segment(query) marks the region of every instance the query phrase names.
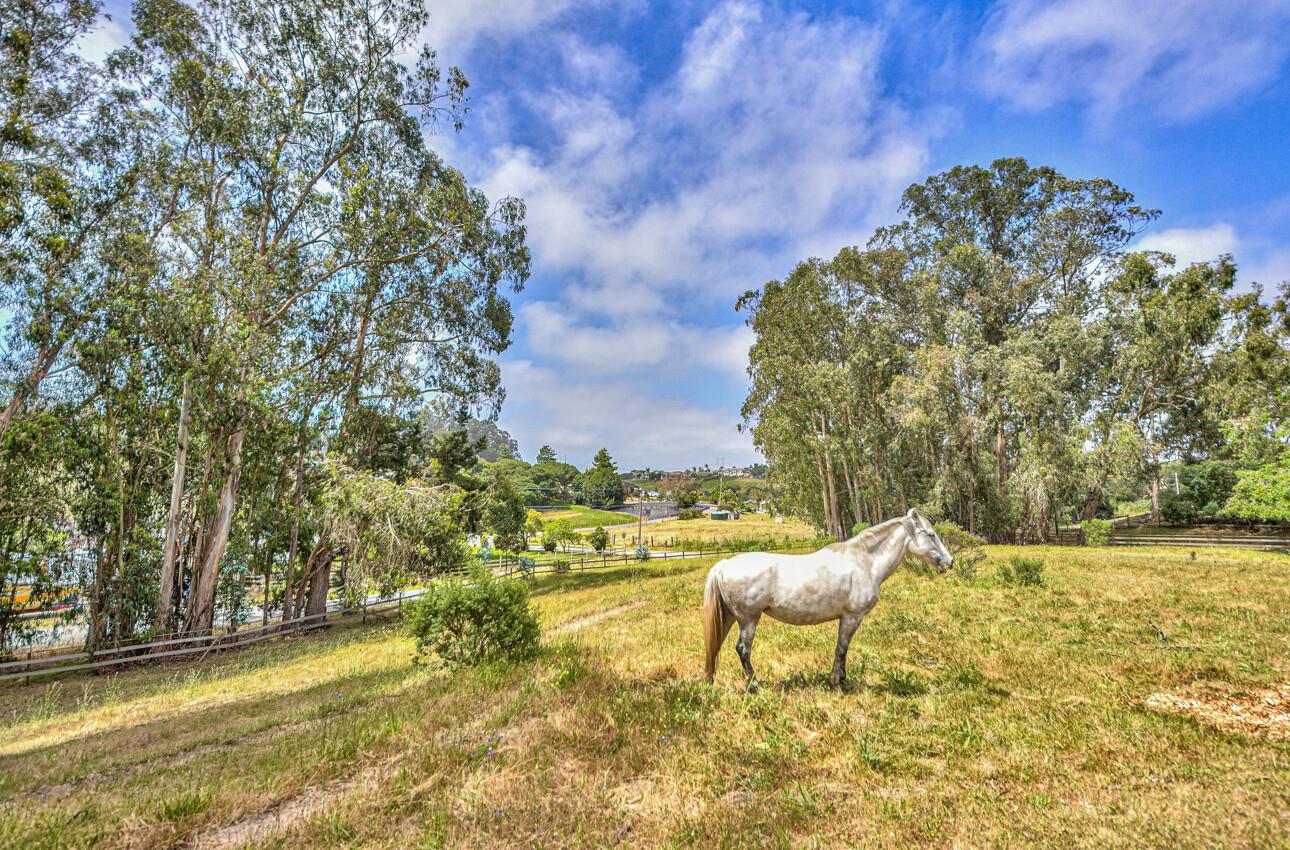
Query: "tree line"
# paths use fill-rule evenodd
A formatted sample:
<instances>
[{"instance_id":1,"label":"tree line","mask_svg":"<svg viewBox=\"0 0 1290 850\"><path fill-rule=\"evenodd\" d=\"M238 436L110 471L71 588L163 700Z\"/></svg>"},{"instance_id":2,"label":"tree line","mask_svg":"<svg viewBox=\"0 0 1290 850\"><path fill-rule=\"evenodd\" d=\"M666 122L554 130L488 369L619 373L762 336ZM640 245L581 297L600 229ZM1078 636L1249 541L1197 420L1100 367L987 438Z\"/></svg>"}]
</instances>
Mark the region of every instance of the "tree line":
<instances>
[{"instance_id":1,"label":"tree line","mask_svg":"<svg viewBox=\"0 0 1290 850\"><path fill-rule=\"evenodd\" d=\"M1216 464L1230 479L1212 507L1227 515L1251 519L1290 519L1290 312L1285 285L1271 301L1259 289L1236 291L1236 266L1229 255L1178 269L1170 256L1126 248L1158 213L1109 180L1071 178L1020 159L1000 159L988 167L960 166L911 186L903 193L900 222L879 229L866 247L846 247L833 258L804 260L786 277L744 294L738 302L756 336L750 355L751 386L742 414L770 465L770 480L785 503L839 537L917 505L995 542L1047 540L1059 523L1091 519L1112 512L1109 493L1144 493L1146 511L1157 518L1174 492L1163 492L1162 468Z\"/></svg>"},{"instance_id":2,"label":"tree line","mask_svg":"<svg viewBox=\"0 0 1290 850\"><path fill-rule=\"evenodd\" d=\"M432 399L487 421L504 398L495 357L509 345L513 317L507 295L520 290L530 271L522 202L512 198L490 201L427 144L433 134L462 128L468 81L417 42L428 16L421 0L191 0L140 0L133 5L134 38L101 63L84 60L77 47L100 19L97 4L83 0L12 0L0 8L0 303L4 341L0 380L0 635L12 633L13 595L20 582L47 594L69 585L81 588L93 643L127 641L158 632L208 633L226 596L235 600L248 575L283 575L278 598L265 601L291 616L322 611L337 562L358 587L459 557L461 527L483 511L458 482L471 436L457 429L420 444L407 433L409 417Z\"/></svg>"}]
</instances>

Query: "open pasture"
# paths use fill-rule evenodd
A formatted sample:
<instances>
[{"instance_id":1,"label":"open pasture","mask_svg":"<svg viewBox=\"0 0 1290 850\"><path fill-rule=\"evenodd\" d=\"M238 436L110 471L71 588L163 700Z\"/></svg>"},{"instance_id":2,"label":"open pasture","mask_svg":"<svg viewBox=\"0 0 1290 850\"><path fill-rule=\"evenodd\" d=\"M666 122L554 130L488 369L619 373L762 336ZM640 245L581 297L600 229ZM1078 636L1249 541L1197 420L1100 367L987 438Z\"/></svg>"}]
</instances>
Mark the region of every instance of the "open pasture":
<instances>
[{"instance_id":1,"label":"open pasture","mask_svg":"<svg viewBox=\"0 0 1290 850\"><path fill-rule=\"evenodd\" d=\"M745 513L736 520L713 520L706 517L692 520L671 519L643 526L643 535L646 543L655 549L677 549L684 545L691 548L696 542L714 546L745 540L811 540L819 537L819 531L800 519L785 517L779 521L767 514ZM620 535L625 531L631 541L635 539L636 527L613 530Z\"/></svg>"},{"instance_id":2,"label":"open pasture","mask_svg":"<svg viewBox=\"0 0 1290 850\"><path fill-rule=\"evenodd\" d=\"M1290 556L1233 550L1085 549L993 548L974 579L898 570L852 646L850 692L826 689L834 632L830 625L798 629L763 619L754 657L765 686L746 694L732 647L727 643L715 686L702 685L698 608L708 560L654 561L613 570L546 577L533 584L548 650L534 663L458 671L413 662L413 645L396 623L356 623L202 662L0 689L0 847L69 847L673 847L1276 847L1289 845ZM1015 553L1044 559L1043 587L1016 587L1000 581L997 566Z\"/></svg>"},{"instance_id":3,"label":"open pasture","mask_svg":"<svg viewBox=\"0 0 1290 850\"><path fill-rule=\"evenodd\" d=\"M636 517L631 514L597 509L580 506L571 506L564 510L542 512L541 516L544 522L552 522L560 520L569 520L575 529L585 530L600 526L607 527L636 521Z\"/></svg>"}]
</instances>

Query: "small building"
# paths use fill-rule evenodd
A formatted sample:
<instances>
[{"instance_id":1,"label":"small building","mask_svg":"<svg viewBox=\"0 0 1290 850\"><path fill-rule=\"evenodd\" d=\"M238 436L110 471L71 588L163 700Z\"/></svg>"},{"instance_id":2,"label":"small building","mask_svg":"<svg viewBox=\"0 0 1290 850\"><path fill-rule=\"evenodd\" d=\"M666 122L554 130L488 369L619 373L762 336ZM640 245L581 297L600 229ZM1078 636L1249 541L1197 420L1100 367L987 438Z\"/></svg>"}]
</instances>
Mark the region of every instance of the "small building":
<instances>
[{"instance_id":1,"label":"small building","mask_svg":"<svg viewBox=\"0 0 1290 850\"><path fill-rule=\"evenodd\" d=\"M732 515L730 511L717 509L718 510L711 510L708 515L710 519L717 520L728 520L732 519Z\"/></svg>"}]
</instances>

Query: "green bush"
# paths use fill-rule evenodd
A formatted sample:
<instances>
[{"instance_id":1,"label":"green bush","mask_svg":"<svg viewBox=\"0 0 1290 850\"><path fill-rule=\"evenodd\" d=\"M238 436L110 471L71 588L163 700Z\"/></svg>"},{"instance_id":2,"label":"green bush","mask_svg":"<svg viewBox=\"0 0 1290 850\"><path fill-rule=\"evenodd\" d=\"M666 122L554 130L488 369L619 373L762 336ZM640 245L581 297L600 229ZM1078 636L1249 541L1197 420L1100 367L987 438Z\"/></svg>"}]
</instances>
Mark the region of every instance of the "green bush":
<instances>
[{"instance_id":1,"label":"green bush","mask_svg":"<svg viewBox=\"0 0 1290 850\"><path fill-rule=\"evenodd\" d=\"M1109 545L1111 532L1114 526L1110 520L1092 519L1080 523L1084 536L1084 545L1095 546Z\"/></svg>"},{"instance_id":2,"label":"green bush","mask_svg":"<svg viewBox=\"0 0 1290 850\"><path fill-rule=\"evenodd\" d=\"M602 552L608 547L610 540L610 534L602 527L598 526L586 536L587 541L596 552Z\"/></svg>"},{"instance_id":3,"label":"green bush","mask_svg":"<svg viewBox=\"0 0 1290 850\"><path fill-rule=\"evenodd\" d=\"M566 573L570 571L571 565L568 560L556 560L552 562L553 571L557 573Z\"/></svg>"},{"instance_id":4,"label":"green bush","mask_svg":"<svg viewBox=\"0 0 1290 850\"><path fill-rule=\"evenodd\" d=\"M650 552L647 546L643 544L638 544L635 549L634 554L635 559L639 561L648 561L651 556Z\"/></svg>"},{"instance_id":5,"label":"green bush","mask_svg":"<svg viewBox=\"0 0 1290 850\"><path fill-rule=\"evenodd\" d=\"M1022 586L1043 586L1043 580L1042 575L1045 565L1041 559L1027 558L1019 556L1012 556L1008 562L1000 565L999 570L999 577L1004 584Z\"/></svg>"},{"instance_id":6,"label":"green bush","mask_svg":"<svg viewBox=\"0 0 1290 850\"><path fill-rule=\"evenodd\" d=\"M952 522L944 521L935 524L934 529L954 558L954 569L965 578L975 577L978 564L987 558L984 548L985 542L982 538L963 529Z\"/></svg>"},{"instance_id":7,"label":"green bush","mask_svg":"<svg viewBox=\"0 0 1290 850\"><path fill-rule=\"evenodd\" d=\"M407 627L415 639L418 653L431 651L450 666L469 666L495 660L526 660L532 658L539 649L540 627L525 584L497 577L483 567L476 567L467 579L452 577L433 583L423 598L409 605L405 616Z\"/></svg>"},{"instance_id":8,"label":"green bush","mask_svg":"<svg viewBox=\"0 0 1290 850\"><path fill-rule=\"evenodd\" d=\"M556 547L556 540L552 537L544 536L542 540L542 547L545 552L551 553L555 551Z\"/></svg>"},{"instance_id":9,"label":"green bush","mask_svg":"<svg viewBox=\"0 0 1290 850\"><path fill-rule=\"evenodd\" d=\"M703 514L702 510L691 508L684 508L679 511L678 518L681 520L693 520L702 518Z\"/></svg>"},{"instance_id":10,"label":"green bush","mask_svg":"<svg viewBox=\"0 0 1290 850\"><path fill-rule=\"evenodd\" d=\"M859 522L855 522L851 528L850 533L853 538L863 531L870 527L869 523Z\"/></svg>"}]
</instances>

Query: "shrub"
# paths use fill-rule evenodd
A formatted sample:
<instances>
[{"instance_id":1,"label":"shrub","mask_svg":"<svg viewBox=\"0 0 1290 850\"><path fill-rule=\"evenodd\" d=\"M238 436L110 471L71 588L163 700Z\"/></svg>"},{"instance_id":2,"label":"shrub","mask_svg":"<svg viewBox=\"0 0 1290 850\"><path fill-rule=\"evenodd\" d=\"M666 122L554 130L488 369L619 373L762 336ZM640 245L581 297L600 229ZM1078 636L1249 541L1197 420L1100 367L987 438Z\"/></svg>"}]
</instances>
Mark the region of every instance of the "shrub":
<instances>
[{"instance_id":1,"label":"shrub","mask_svg":"<svg viewBox=\"0 0 1290 850\"><path fill-rule=\"evenodd\" d=\"M684 508L679 511L678 518L681 520L694 520L702 518L703 514L702 510L691 508Z\"/></svg>"},{"instance_id":2,"label":"shrub","mask_svg":"<svg viewBox=\"0 0 1290 850\"><path fill-rule=\"evenodd\" d=\"M1022 586L1042 586L1043 582L1042 574L1045 566L1041 559L1027 558L1019 556L1012 556L1008 562L1000 565L999 572L1000 579L1004 584Z\"/></svg>"},{"instance_id":3,"label":"shrub","mask_svg":"<svg viewBox=\"0 0 1290 850\"><path fill-rule=\"evenodd\" d=\"M635 549L634 554L635 559L641 561L648 561L650 558L650 552L647 546L643 544L638 544Z\"/></svg>"},{"instance_id":4,"label":"shrub","mask_svg":"<svg viewBox=\"0 0 1290 850\"><path fill-rule=\"evenodd\" d=\"M550 553L555 551L556 547L556 540L553 538L545 535L542 540L542 547L544 551Z\"/></svg>"},{"instance_id":5,"label":"shrub","mask_svg":"<svg viewBox=\"0 0 1290 850\"><path fill-rule=\"evenodd\" d=\"M954 568L962 577L971 578L975 576L978 564L987 558L984 548L985 542L982 538L963 529L952 522L946 521L934 524L934 529L954 558Z\"/></svg>"},{"instance_id":6,"label":"shrub","mask_svg":"<svg viewBox=\"0 0 1290 850\"><path fill-rule=\"evenodd\" d=\"M587 540L596 552L603 552L608 546L610 541L610 537L603 527L597 526L594 530L587 535Z\"/></svg>"},{"instance_id":7,"label":"shrub","mask_svg":"<svg viewBox=\"0 0 1290 850\"><path fill-rule=\"evenodd\" d=\"M863 531L870 527L869 523L857 522L851 527L850 533L853 538Z\"/></svg>"},{"instance_id":8,"label":"shrub","mask_svg":"<svg viewBox=\"0 0 1290 850\"><path fill-rule=\"evenodd\" d=\"M455 577L446 578L431 585L422 599L410 605L406 613L407 627L415 638L418 652L431 651L450 666L474 665L493 660L526 660L533 657L539 648L540 626L525 584L497 577L483 567L476 567L467 579Z\"/></svg>"},{"instance_id":9,"label":"shrub","mask_svg":"<svg viewBox=\"0 0 1290 850\"><path fill-rule=\"evenodd\" d=\"M566 550L572 544L577 542L581 536L574 530L570 521L561 519L553 521L547 524L544 531L544 541L549 540L554 544Z\"/></svg>"},{"instance_id":10,"label":"shrub","mask_svg":"<svg viewBox=\"0 0 1290 850\"><path fill-rule=\"evenodd\" d=\"M1113 523L1107 520L1091 519L1080 523L1084 536L1084 545L1095 546L1109 545Z\"/></svg>"},{"instance_id":11,"label":"shrub","mask_svg":"<svg viewBox=\"0 0 1290 850\"><path fill-rule=\"evenodd\" d=\"M571 565L568 560L556 560L552 562L553 571L557 573L566 573L570 571Z\"/></svg>"}]
</instances>

